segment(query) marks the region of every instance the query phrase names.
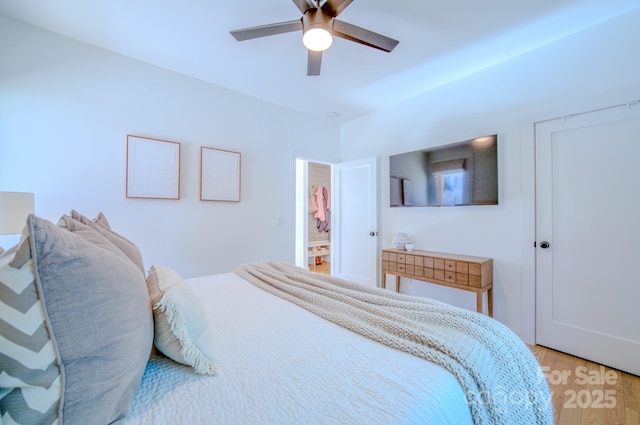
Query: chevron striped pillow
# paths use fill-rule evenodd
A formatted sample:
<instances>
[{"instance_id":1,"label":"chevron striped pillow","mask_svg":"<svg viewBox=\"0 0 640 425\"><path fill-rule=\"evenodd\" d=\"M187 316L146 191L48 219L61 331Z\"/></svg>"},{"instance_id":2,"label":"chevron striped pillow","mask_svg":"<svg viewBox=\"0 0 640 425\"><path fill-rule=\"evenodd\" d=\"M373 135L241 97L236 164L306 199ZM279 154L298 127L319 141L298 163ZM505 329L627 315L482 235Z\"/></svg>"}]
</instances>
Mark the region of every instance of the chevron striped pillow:
<instances>
[{"instance_id":1,"label":"chevron striped pillow","mask_svg":"<svg viewBox=\"0 0 640 425\"><path fill-rule=\"evenodd\" d=\"M37 424L53 424L58 418L58 406L61 395L61 379L53 343L50 337L46 326L43 306L36 288L33 270L29 236L24 236L20 243L0 256L0 423Z\"/></svg>"}]
</instances>

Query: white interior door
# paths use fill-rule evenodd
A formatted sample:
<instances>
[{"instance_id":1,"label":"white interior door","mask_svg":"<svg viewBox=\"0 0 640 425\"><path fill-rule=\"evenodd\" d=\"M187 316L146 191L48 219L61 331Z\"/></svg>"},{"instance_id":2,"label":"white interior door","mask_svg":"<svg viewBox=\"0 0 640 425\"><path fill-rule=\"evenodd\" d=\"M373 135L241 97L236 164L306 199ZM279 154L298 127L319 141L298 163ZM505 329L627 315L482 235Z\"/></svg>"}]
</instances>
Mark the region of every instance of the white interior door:
<instances>
[{"instance_id":1,"label":"white interior door","mask_svg":"<svg viewBox=\"0 0 640 425\"><path fill-rule=\"evenodd\" d=\"M536 343L639 375L640 371L640 274L637 267L640 262L640 105L636 103L536 124L536 292Z\"/></svg>"},{"instance_id":2,"label":"white interior door","mask_svg":"<svg viewBox=\"0 0 640 425\"><path fill-rule=\"evenodd\" d=\"M332 202L333 219L332 248L332 275L373 286L377 286L378 258L377 215L377 174L376 157L333 165Z\"/></svg>"}]
</instances>

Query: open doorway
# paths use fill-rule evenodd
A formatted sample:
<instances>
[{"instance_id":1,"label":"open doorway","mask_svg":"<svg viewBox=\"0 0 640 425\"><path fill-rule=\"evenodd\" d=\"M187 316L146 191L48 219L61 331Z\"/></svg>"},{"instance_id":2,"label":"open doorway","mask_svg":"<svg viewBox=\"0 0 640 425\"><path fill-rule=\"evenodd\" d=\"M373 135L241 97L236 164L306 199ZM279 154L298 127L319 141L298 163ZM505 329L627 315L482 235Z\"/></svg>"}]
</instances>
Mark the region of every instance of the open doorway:
<instances>
[{"instance_id":1,"label":"open doorway","mask_svg":"<svg viewBox=\"0 0 640 425\"><path fill-rule=\"evenodd\" d=\"M330 275L372 286L378 286L378 229L377 221L378 193L377 158L373 157L339 163L332 163L302 159L298 157L291 157L295 159L295 230L294 235L295 265L309 269L311 258L315 264L315 254L310 258L309 243L310 229L315 219L309 211L310 190L314 183L309 181L309 163L323 164L330 169L329 192L330 214L330 227L327 233L329 244L329 252L324 251L325 257L323 261L329 262Z\"/></svg>"},{"instance_id":2,"label":"open doorway","mask_svg":"<svg viewBox=\"0 0 640 425\"><path fill-rule=\"evenodd\" d=\"M320 273L331 274L332 252L331 188L332 176L332 166L329 164L297 159L296 164L296 265Z\"/></svg>"}]
</instances>

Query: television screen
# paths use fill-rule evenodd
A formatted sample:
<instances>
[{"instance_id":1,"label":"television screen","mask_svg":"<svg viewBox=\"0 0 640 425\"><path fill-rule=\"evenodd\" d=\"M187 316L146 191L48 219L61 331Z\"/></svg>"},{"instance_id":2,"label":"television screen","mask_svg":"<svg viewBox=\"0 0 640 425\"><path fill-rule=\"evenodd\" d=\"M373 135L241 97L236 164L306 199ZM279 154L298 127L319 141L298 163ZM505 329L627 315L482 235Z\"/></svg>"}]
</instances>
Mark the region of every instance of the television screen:
<instances>
[{"instance_id":1,"label":"television screen","mask_svg":"<svg viewBox=\"0 0 640 425\"><path fill-rule=\"evenodd\" d=\"M498 205L498 176L497 135L489 135L447 145L435 147L389 156L390 182L390 207L489 205Z\"/></svg>"}]
</instances>

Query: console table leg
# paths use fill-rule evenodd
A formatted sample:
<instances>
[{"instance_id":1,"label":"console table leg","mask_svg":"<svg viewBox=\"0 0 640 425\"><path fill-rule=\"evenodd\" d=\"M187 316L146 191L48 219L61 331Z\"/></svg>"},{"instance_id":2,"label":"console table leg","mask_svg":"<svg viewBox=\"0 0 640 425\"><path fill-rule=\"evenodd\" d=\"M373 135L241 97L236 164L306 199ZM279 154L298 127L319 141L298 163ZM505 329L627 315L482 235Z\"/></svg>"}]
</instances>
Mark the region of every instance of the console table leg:
<instances>
[{"instance_id":1,"label":"console table leg","mask_svg":"<svg viewBox=\"0 0 640 425\"><path fill-rule=\"evenodd\" d=\"M488 315L491 317L493 317L493 301L492 292L492 288L493 287L489 288L487 292L488 304Z\"/></svg>"},{"instance_id":2,"label":"console table leg","mask_svg":"<svg viewBox=\"0 0 640 425\"><path fill-rule=\"evenodd\" d=\"M476 296L477 312L482 314L483 312L483 292L480 290L476 290Z\"/></svg>"}]
</instances>

